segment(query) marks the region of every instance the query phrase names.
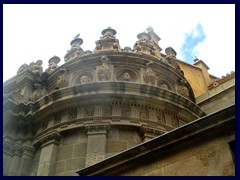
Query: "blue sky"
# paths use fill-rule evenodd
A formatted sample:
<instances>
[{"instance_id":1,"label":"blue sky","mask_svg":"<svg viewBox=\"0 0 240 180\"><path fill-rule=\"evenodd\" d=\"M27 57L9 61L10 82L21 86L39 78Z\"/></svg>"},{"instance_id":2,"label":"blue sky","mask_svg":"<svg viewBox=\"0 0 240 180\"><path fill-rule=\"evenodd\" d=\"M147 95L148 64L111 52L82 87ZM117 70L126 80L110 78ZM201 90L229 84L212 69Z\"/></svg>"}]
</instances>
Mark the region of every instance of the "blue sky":
<instances>
[{"instance_id":1,"label":"blue sky","mask_svg":"<svg viewBox=\"0 0 240 180\"><path fill-rule=\"evenodd\" d=\"M192 64L194 59L199 55L198 51L196 51L196 48L198 44L204 42L205 38L206 40L206 35L201 24L197 24L194 28L190 33L186 33L184 36L184 42L181 48L182 55L184 60L189 63Z\"/></svg>"}]
</instances>

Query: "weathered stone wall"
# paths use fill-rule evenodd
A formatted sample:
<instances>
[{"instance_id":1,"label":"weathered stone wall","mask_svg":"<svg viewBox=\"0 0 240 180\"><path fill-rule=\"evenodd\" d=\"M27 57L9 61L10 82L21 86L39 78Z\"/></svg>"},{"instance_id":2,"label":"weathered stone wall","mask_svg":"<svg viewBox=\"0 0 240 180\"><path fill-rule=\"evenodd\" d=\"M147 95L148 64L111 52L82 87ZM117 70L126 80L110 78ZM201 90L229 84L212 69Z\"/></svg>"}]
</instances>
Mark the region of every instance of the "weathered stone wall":
<instances>
[{"instance_id":1,"label":"weathered stone wall","mask_svg":"<svg viewBox=\"0 0 240 180\"><path fill-rule=\"evenodd\" d=\"M57 155L56 165L55 168L55 172L57 176L62 176L77 175L76 170L80 169L84 167L85 167L86 155L87 137L85 133L80 131L79 129L79 131L75 130L77 131L72 131L64 135L63 136L60 142L59 149Z\"/></svg>"},{"instance_id":2,"label":"weathered stone wall","mask_svg":"<svg viewBox=\"0 0 240 180\"><path fill-rule=\"evenodd\" d=\"M139 133L137 133L137 131L130 128L111 128L107 136L106 153L106 158L111 156L115 154L130 148L139 144L143 141L142 140Z\"/></svg>"},{"instance_id":3,"label":"weathered stone wall","mask_svg":"<svg viewBox=\"0 0 240 180\"><path fill-rule=\"evenodd\" d=\"M195 139L187 145L186 144L176 149L168 150L162 153L156 154L154 159L147 158L141 163L138 162L134 167L130 167L119 173L113 175L128 176L179 176L231 176L235 175L235 167L229 144L229 143L234 137L233 133L226 132L222 132L220 136L216 137L210 136L212 137L203 137L199 139Z\"/></svg>"},{"instance_id":4,"label":"weathered stone wall","mask_svg":"<svg viewBox=\"0 0 240 180\"><path fill-rule=\"evenodd\" d=\"M208 114L219 110L224 108L233 104L235 104L235 78L229 81L216 87L212 89L206 93L196 99L196 103L200 106L202 110Z\"/></svg>"}]
</instances>

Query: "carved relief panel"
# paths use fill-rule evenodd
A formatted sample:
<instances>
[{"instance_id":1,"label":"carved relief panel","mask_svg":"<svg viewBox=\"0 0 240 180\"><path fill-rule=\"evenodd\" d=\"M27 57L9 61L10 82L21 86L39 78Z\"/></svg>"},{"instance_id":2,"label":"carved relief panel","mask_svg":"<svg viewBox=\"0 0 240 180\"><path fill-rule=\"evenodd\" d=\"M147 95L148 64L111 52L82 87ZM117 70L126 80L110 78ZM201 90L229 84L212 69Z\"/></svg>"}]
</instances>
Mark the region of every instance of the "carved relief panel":
<instances>
[{"instance_id":1,"label":"carved relief panel","mask_svg":"<svg viewBox=\"0 0 240 180\"><path fill-rule=\"evenodd\" d=\"M116 81L133 82L139 82L140 80L138 71L136 69L127 67L128 66L120 66L114 69L114 77L115 75L114 80Z\"/></svg>"}]
</instances>

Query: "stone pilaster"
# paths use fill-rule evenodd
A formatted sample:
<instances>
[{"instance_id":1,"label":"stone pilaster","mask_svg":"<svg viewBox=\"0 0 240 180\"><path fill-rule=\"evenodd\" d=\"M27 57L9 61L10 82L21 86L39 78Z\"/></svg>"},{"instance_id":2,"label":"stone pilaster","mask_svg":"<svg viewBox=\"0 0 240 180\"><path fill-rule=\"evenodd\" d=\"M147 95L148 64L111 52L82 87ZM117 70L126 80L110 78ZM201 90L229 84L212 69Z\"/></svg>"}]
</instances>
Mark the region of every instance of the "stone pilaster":
<instances>
[{"instance_id":1,"label":"stone pilaster","mask_svg":"<svg viewBox=\"0 0 240 180\"><path fill-rule=\"evenodd\" d=\"M86 166L89 166L105 159L106 149L106 135L108 131L110 126L109 123L102 123L100 124L86 124L85 127L87 131L88 138L87 145Z\"/></svg>"},{"instance_id":2,"label":"stone pilaster","mask_svg":"<svg viewBox=\"0 0 240 180\"><path fill-rule=\"evenodd\" d=\"M27 176L25 175L30 175L30 174L32 167L33 160L34 148L32 144L26 142L26 143L23 144L22 149L22 156L19 168L19 172L20 174L18 175Z\"/></svg>"},{"instance_id":3,"label":"stone pilaster","mask_svg":"<svg viewBox=\"0 0 240 180\"><path fill-rule=\"evenodd\" d=\"M58 149L59 141L61 137L59 133L55 131L46 135L40 139L41 144L42 142L41 148L41 152L39 160L39 163L37 172L37 176L48 176L55 175L55 170L54 165L55 167L57 153Z\"/></svg>"},{"instance_id":4,"label":"stone pilaster","mask_svg":"<svg viewBox=\"0 0 240 180\"><path fill-rule=\"evenodd\" d=\"M13 151L13 155L11 165L9 172L9 175L13 176L17 176L19 174L19 170L21 158L22 152L21 144L18 142L14 145L13 149L14 147Z\"/></svg>"}]
</instances>

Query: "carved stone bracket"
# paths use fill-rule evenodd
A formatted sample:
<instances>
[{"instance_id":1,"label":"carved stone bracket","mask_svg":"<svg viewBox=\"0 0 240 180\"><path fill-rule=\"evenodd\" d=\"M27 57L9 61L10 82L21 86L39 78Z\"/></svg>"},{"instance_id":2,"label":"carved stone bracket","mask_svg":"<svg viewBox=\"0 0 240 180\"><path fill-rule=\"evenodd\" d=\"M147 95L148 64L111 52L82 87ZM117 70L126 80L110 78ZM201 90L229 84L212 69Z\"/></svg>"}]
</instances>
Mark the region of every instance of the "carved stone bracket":
<instances>
[{"instance_id":1,"label":"carved stone bracket","mask_svg":"<svg viewBox=\"0 0 240 180\"><path fill-rule=\"evenodd\" d=\"M90 123L92 124L85 124L85 129L87 130L87 134L105 134L109 131L110 127L110 124L108 123L98 123L100 124L96 123L98 124L94 123Z\"/></svg>"},{"instance_id":2,"label":"carved stone bracket","mask_svg":"<svg viewBox=\"0 0 240 180\"><path fill-rule=\"evenodd\" d=\"M160 135L164 133L165 133L166 129L165 131L163 127L162 130L159 128L158 129L153 127L143 125L142 127L141 125L140 132L142 135L143 139L150 138L150 139Z\"/></svg>"},{"instance_id":3,"label":"carved stone bracket","mask_svg":"<svg viewBox=\"0 0 240 180\"><path fill-rule=\"evenodd\" d=\"M41 147L43 147L47 145L52 143L57 144L59 144L59 142L61 138L61 136L58 131L51 131L51 132L44 134L38 138L34 141L34 144L39 143L41 143Z\"/></svg>"}]
</instances>

